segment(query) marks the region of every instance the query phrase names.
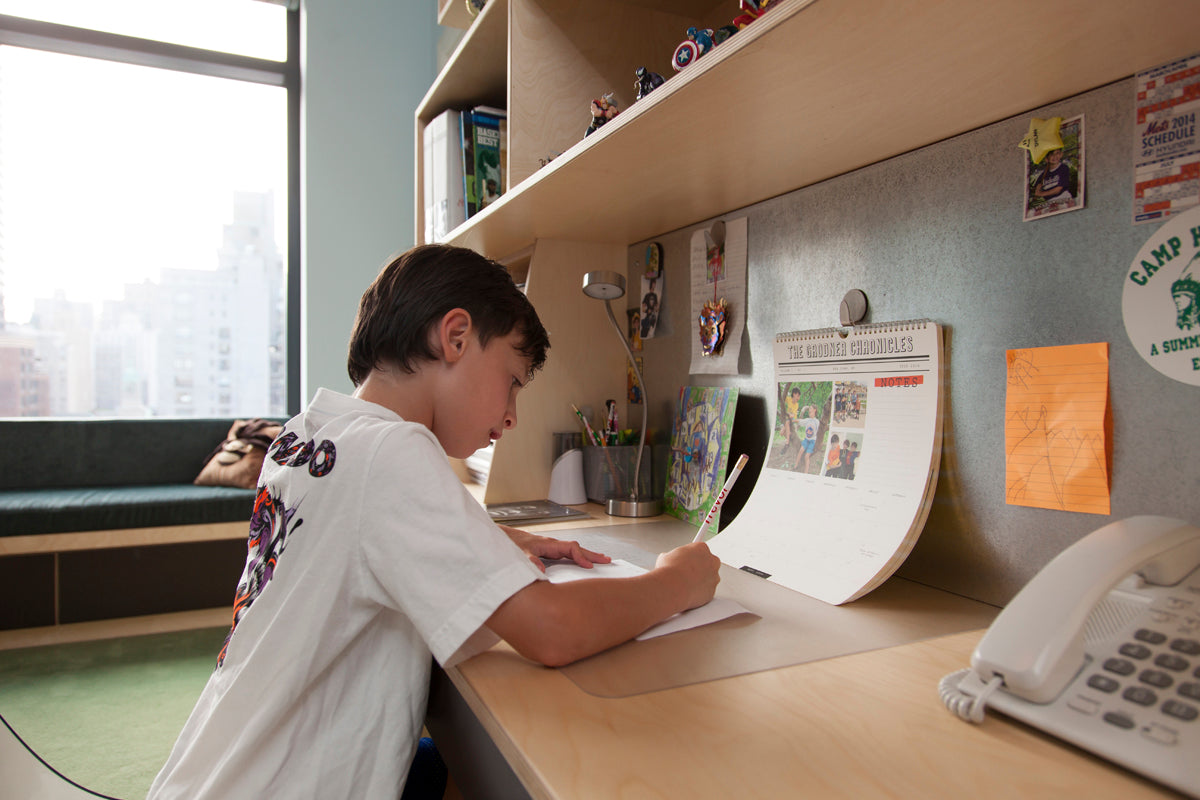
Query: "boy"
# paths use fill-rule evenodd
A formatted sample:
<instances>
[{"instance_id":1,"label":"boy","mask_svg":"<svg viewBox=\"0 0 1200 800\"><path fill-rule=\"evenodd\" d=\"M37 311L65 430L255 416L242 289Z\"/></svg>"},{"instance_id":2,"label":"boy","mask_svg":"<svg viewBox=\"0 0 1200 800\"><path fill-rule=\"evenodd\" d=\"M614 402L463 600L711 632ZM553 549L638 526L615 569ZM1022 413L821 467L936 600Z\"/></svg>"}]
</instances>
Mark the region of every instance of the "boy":
<instances>
[{"instance_id":1,"label":"boy","mask_svg":"<svg viewBox=\"0 0 1200 800\"><path fill-rule=\"evenodd\" d=\"M544 362L549 339L532 307L501 266L460 247L428 246L409 251L387 265L361 299L349 350L348 369L356 390L352 397L320 389L307 410L290 421L272 445L260 476L246 566L235 597L233 626L214 672L149 795L155 798L311 797L398 798L412 760L424 714L432 657L449 667L505 638L523 656L548 665L565 664L627 640L663 618L710 600L716 588L718 563L704 545L688 545L660 556L655 569L640 577L551 584L543 579L539 557L571 558L585 567L608 558L567 543L497 526L455 477L445 456L465 457L516 425L516 395Z\"/></svg>"},{"instance_id":2,"label":"boy","mask_svg":"<svg viewBox=\"0 0 1200 800\"><path fill-rule=\"evenodd\" d=\"M851 441L849 444L849 449L845 457L845 462L843 466L843 476L848 479L854 480L855 464L859 454L857 442Z\"/></svg>"},{"instance_id":3,"label":"boy","mask_svg":"<svg viewBox=\"0 0 1200 800\"><path fill-rule=\"evenodd\" d=\"M797 454L793 469L800 470L801 460L803 464L803 473L810 473L811 457L815 450L816 439L820 424L818 419L816 406L806 406L798 423L802 431L801 448Z\"/></svg>"},{"instance_id":4,"label":"boy","mask_svg":"<svg viewBox=\"0 0 1200 800\"><path fill-rule=\"evenodd\" d=\"M826 462L825 475L831 477L837 477L837 472L841 464L840 437L836 434L832 434L829 440Z\"/></svg>"},{"instance_id":5,"label":"boy","mask_svg":"<svg viewBox=\"0 0 1200 800\"><path fill-rule=\"evenodd\" d=\"M786 454L793 442L793 437L797 435L797 426L800 418L808 408L800 409L801 393L799 388L793 386L785 397L784 404L783 434L784 444L780 455Z\"/></svg>"}]
</instances>

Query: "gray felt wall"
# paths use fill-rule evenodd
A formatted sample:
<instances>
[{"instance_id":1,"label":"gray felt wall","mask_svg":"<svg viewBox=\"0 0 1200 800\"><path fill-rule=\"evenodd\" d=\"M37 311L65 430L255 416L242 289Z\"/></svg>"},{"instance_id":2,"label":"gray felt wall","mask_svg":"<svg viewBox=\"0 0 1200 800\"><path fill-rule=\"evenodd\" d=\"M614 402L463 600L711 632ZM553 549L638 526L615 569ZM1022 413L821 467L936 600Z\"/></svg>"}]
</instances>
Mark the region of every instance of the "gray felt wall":
<instances>
[{"instance_id":1,"label":"gray felt wall","mask_svg":"<svg viewBox=\"0 0 1200 800\"><path fill-rule=\"evenodd\" d=\"M677 389L684 385L735 386L741 391L732 452L750 452L751 463L722 514L726 524L744 501L766 453L774 407L772 341L779 332L837 325L839 301L850 288L862 289L870 300L868 323L928 317L945 326L946 400L945 441L935 502L924 533L899 574L992 604L1004 604L1054 555L1095 528L1126 515L1164 513L1200 524L1197 466L1200 461L1200 389L1160 375L1131 348L1121 314L1123 281L1137 252L1161 223L1132 225L1133 80L1112 84L810 187L723 215L721 219L748 218L748 308L738 376L689 376L689 244L691 232L713 221L653 238L664 246L665 306L656 338L645 341L644 358L652 428L669 431ZM1006 349L1109 341L1112 420L1111 517L1006 505L1004 440ZM1023 151L1017 148L1033 117L1070 117L1085 114L1086 209L1023 223ZM629 280L635 287L645 243L629 247Z\"/></svg>"}]
</instances>

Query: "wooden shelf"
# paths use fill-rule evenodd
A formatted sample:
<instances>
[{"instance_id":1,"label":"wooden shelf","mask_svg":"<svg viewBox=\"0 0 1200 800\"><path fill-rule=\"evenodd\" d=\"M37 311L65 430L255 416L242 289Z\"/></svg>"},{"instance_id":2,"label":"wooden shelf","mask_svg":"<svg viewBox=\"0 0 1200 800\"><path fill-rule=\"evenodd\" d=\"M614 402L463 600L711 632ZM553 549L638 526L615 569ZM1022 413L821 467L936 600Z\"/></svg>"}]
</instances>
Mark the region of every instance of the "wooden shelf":
<instances>
[{"instance_id":1,"label":"wooden shelf","mask_svg":"<svg viewBox=\"0 0 1200 800\"><path fill-rule=\"evenodd\" d=\"M1053 7L1053 24L1046 23L1047 8L1025 0L999 0L987 3L893 2L886 0L782 0L764 16L626 110L614 120L514 186L505 196L455 230L450 241L500 258L545 238L632 243L806 186L1128 76L1137 71L1193 52L1200 44L1200 15L1189 0L1068 0ZM454 60L476 62L474 39L490 42L492 34L474 31ZM454 94L439 81L420 115ZM583 94L571 105L544 113L580 115L590 95ZM493 0L475 25L482 26L505 2ZM711 17L713 4L707 0L686 6ZM510 111L510 129L535 127L535 120L515 120ZM554 42L556 71L563 68L562 42ZM520 41L540 59L539 42ZM617 5L596 2L587 13ZM538 8L565 4L543 0Z\"/></svg>"},{"instance_id":2,"label":"wooden shelf","mask_svg":"<svg viewBox=\"0 0 1200 800\"><path fill-rule=\"evenodd\" d=\"M451 108L461 109L481 104L503 106L507 105L508 13L508 0L491 0L470 26L435 82L428 91L416 111L417 123L422 126L444 110ZM462 5L461 0L450 0L457 5Z\"/></svg>"}]
</instances>

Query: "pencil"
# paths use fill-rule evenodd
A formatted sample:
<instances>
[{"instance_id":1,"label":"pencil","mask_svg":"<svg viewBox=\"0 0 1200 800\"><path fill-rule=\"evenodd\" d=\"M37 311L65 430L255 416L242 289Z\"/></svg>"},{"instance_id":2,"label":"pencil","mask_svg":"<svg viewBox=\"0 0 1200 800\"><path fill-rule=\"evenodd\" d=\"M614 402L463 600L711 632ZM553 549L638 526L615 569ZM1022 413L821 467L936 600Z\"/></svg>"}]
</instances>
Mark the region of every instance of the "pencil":
<instances>
[{"instance_id":1,"label":"pencil","mask_svg":"<svg viewBox=\"0 0 1200 800\"><path fill-rule=\"evenodd\" d=\"M572 402L571 407L583 425L586 432L586 436L593 444L602 446L603 442L600 437L596 435L587 420L578 408Z\"/></svg>"},{"instance_id":2,"label":"pencil","mask_svg":"<svg viewBox=\"0 0 1200 800\"><path fill-rule=\"evenodd\" d=\"M724 501L748 460L748 454L742 454L737 461L735 466L699 528L694 538L693 543L702 541L707 533L711 523Z\"/></svg>"}]
</instances>

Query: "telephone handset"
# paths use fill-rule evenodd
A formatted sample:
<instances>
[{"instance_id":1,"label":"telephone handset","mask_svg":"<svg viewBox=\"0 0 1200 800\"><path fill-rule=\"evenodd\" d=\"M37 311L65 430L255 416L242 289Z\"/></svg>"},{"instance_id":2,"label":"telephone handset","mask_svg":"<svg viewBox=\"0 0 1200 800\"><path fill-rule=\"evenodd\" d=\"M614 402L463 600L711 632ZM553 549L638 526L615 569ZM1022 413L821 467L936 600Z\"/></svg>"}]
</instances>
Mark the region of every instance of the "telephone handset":
<instances>
[{"instance_id":1,"label":"telephone handset","mask_svg":"<svg viewBox=\"0 0 1200 800\"><path fill-rule=\"evenodd\" d=\"M1034 577L1004 609L973 652L970 669L947 675L940 688L945 704L961 716L979 723L987 705L1200 799L1200 771L1194 764L1200 743L1200 528L1168 517L1139 516L1106 525L1064 550Z\"/></svg>"}]
</instances>

